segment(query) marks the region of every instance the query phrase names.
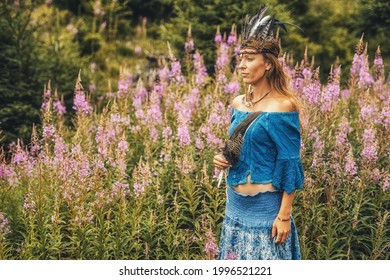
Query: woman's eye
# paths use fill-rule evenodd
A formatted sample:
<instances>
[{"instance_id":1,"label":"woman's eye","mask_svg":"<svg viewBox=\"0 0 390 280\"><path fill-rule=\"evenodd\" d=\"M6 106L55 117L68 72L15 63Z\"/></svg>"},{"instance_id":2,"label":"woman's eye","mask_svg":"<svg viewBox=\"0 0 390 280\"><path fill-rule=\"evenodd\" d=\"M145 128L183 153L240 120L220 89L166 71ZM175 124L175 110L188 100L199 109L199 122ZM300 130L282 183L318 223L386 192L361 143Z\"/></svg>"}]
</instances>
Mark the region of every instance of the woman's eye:
<instances>
[{"instance_id":1,"label":"woman's eye","mask_svg":"<svg viewBox=\"0 0 390 280\"><path fill-rule=\"evenodd\" d=\"M247 58L248 61L253 61L255 59L248 57L250 58Z\"/></svg>"}]
</instances>

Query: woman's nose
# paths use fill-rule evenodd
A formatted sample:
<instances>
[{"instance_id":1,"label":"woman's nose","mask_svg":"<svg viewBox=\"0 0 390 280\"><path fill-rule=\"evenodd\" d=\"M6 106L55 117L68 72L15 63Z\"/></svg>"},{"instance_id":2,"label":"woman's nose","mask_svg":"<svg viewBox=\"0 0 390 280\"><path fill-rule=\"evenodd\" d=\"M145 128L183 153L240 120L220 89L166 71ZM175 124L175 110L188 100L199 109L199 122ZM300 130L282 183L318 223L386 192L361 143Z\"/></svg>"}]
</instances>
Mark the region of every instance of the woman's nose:
<instances>
[{"instance_id":1,"label":"woman's nose","mask_svg":"<svg viewBox=\"0 0 390 280\"><path fill-rule=\"evenodd\" d=\"M241 60L238 66L239 69L243 69L246 68L244 61L245 60Z\"/></svg>"}]
</instances>

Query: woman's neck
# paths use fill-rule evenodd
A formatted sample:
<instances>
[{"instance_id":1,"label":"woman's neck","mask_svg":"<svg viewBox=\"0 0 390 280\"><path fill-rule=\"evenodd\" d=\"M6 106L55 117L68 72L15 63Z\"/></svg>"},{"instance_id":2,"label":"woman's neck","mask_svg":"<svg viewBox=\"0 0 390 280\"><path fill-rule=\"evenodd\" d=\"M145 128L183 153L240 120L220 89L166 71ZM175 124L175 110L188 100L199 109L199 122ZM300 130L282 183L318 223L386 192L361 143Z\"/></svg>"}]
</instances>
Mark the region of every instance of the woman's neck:
<instances>
[{"instance_id":1,"label":"woman's neck","mask_svg":"<svg viewBox=\"0 0 390 280\"><path fill-rule=\"evenodd\" d=\"M272 89L269 83L266 79L263 79L251 87L253 87L253 100L255 101L260 99L261 98L268 92Z\"/></svg>"}]
</instances>

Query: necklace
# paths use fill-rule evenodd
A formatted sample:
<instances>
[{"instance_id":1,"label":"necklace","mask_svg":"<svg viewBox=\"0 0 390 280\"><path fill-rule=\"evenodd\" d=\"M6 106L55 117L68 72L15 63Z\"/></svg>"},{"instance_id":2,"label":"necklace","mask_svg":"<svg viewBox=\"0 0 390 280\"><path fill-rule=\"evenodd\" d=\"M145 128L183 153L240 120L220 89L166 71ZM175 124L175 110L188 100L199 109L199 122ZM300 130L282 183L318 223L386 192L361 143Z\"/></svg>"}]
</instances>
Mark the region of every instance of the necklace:
<instances>
[{"instance_id":1,"label":"necklace","mask_svg":"<svg viewBox=\"0 0 390 280\"><path fill-rule=\"evenodd\" d=\"M254 102L250 101L248 102L246 99L246 94L242 99L242 103L247 107L252 107L259 102L269 94L272 90L272 89L269 91L263 96L258 100Z\"/></svg>"}]
</instances>

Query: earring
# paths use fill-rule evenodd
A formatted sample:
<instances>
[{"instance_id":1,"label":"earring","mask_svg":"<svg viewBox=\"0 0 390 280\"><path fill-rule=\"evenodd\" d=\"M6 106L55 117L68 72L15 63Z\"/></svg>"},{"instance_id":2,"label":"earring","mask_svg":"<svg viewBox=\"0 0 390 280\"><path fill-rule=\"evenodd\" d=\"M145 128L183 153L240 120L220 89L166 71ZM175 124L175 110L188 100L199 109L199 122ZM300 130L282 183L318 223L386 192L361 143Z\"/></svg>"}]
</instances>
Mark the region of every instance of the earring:
<instances>
[{"instance_id":1,"label":"earring","mask_svg":"<svg viewBox=\"0 0 390 280\"><path fill-rule=\"evenodd\" d=\"M252 85L250 83L247 90L247 93L246 91L245 95L242 100L243 104L247 107L251 107L252 105L253 93Z\"/></svg>"}]
</instances>

